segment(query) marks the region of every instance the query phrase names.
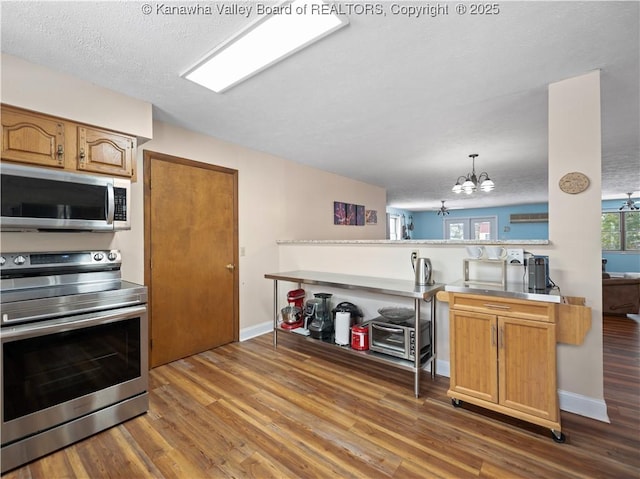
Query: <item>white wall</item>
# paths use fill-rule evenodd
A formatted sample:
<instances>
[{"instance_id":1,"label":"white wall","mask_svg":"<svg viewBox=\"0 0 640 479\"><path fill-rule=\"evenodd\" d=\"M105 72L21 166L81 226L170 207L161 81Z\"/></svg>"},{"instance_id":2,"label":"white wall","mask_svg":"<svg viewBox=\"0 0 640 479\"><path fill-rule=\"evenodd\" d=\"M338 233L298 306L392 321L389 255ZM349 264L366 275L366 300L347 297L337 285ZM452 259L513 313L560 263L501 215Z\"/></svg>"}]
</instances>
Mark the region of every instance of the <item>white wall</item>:
<instances>
[{"instance_id":1,"label":"white wall","mask_svg":"<svg viewBox=\"0 0 640 479\"><path fill-rule=\"evenodd\" d=\"M0 100L4 103L86 123L128 133L140 137L150 137L153 129L151 103L131 98L75 78L25 61L12 55L2 54L0 58L1 64L1 81L2 87ZM83 249L103 249L118 248L131 236L130 232L116 233L1 233L0 238L0 246L3 252L32 251L55 251ZM134 231L143 226L133 222ZM142 217L135 210L134 217Z\"/></svg>"},{"instance_id":2,"label":"white wall","mask_svg":"<svg viewBox=\"0 0 640 479\"><path fill-rule=\"evenodd\" d=\"M548 255L550 259L550 275L560 287L562 295L586 297L586 305L592 307L592 326L582 346L558 344L558 384L561 409L608 422L603 393L600 210L601 159L600 146L600 91L599 72L592 73L553 84L549 88L549 245L526 246L526 250L536 254ZM280 249L280 270L316 270L404 279L413 279L409 253L417 247L421 256L430 257L435 273L435 281L445 283L462 279L462 260L465 256L464 246L400 244L362 244L281 244ZM449 353L448 305L437 304L437 343L439 373L448 374ZM588 175L592 183L585 193L578 195L568 195L559 191L558 180L569 171L581 171ZM362 301L370 301L369 297L363 297Z\"/></svg>"},{"instance_id":3,"label":"white wall","mask_svg":"<svg viewBox=\"0 0 640 479\"><path fill-rule=\"evenodd\" d=\"M137 149L138 180L132 187L132 231L113 233L1 233L2 252L31 251L56 251L74 249L119 248L123 254L123 278L140 284L144 282L142 156L145 149L239 170L239 247L244 248L245 256L240 257L240 331L263 324L269 319L272 309L272 292L270 282L264 278L264 274L278 269L277 239L337 238L341 239L384 238L385 228L384 221L368 226L333 226L333 200L365 205L367 209L376 209L383 219L387 193L382 188L358 182L270 155L162 123L152 123L148 104L7 55L2 55L2 102L134 134L153 134L153 139ZM91 104L91 116L83 112Z\"/></svg>"},{"instance_id":4,"label":"white wall","mask_svg":"<svg viewBox=\"0 0 640 479\"><path fill-rule=\"evenodd\" d=\"M592 328L583 347L564 347L558 349L559 383L566 390L598 398L603 398L602 338L601 227L601 122L600 71L594 71L586 74L549 85L549 237L554 246L554 265L558 271L558 282L563 285L563 294L587 297L593 310ZM559 178L571 171L581 171L590 178L590 186L584 193L574 195L563 193L558 186Z\"/></svg>"},{"instance_id":5,"label":"white wall","mask_svg":"<svg viewBox=\"0 0 640 479\"><path fill-rule=\"evenodd\" d=\"M124 132L142 139L152 137L152 105L147 102L129 97L62 73L27 62L20 58L2 53L1 57L2 103L8 104L61 117L83 123Z\"/></svg>"},{"instance_id":6,"label":"white wall","mask_svg":"<svg viewBox=\"0 0 640 479\"><path fill-rule=\"evenodd\" d=\"M162 123L150 124L148 104L2 54L2 102L143 136L153 131L153 139L138 150L140 179L133 187L133 219L131 231L112 234L84 233L3 233L0 239L2 251L56 251L68 249L119 248L124 253L124 278L139 283L143 282L142 148L237 169L239 173L239 246L245 249L245 256L240 258L240 328L246 330L268 325L272 309L272 284L263 277L265 273L298 268L412 279L408 253L416 246L322 246L304 245L276 246L276 239L384 239L385 192L381 188L364 184ZM561 285L563 295L586 296L588 305L594 308L593 325L584 346L559 346L559 387L568 394L561 395L561 407L592 417L607 418L603 411L599 211L600 191L599 74L594 73L550 86L549 182L550 246L542 246L531 251L550 255L552 276ZM420 253L431 258L438 282L459 280L464 249L459 246L425 246ZM378 226L333 226L333 200L362 204L378 211ZM573 198L558 191L557 181L566 171L584 171L591 179L591 189ZM448 361L446 309L440 315L438 341L441 359ZM93 103L88 114L86 106L89 98Z\"/></svg>"},{"instance_id":7,"label":"white wall","mask_svg":"<svg viewBox=\"0 0 640 479\"><path fill-rule=\"evenodd\" d=\"M371 235L384 238L384 223L373 226L333 226L333 200L351 201L383 212L387 196L383 189L355 181L266 154L159 122L154 124L154 138L138 151L138 162L142 161L142 150L146 149L197 161L215 164L239 170L239 245L246 255L240 257L240 329L261 325L268 319L272 309L272 291L270 282L264 279L264 274L278 270L278 249L276 243L278 239L338 238L356 239ZM132 251L143 251L142 232L131 235ZM142 207L142 188L134 192L133 203ZM142 262L130 274L142 274ZM130 246L123 245L123 251Z\"/></svg>"}]
</instances>

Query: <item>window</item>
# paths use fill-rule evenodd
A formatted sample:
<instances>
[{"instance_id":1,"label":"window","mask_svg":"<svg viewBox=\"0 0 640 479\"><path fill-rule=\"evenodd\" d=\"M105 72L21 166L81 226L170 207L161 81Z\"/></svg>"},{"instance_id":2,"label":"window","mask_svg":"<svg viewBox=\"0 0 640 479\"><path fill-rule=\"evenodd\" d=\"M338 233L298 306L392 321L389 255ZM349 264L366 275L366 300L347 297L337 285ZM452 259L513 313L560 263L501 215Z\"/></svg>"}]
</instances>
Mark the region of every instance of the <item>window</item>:
<instances>
[{"instance_id":1,"label":"window","mask_svg":"<svg viewBox=\"0 0 640 479\"><path fill-rule=\"evenodd\" d=\"M389 240L398 240L402 239L402 234L401 215L389 215Z\"/></svg>"},{"instance_id":2,"label":"window","mask_svg":"<svg viewBox=\"0 0 640 479\"><path fill-rule=\"evenodd\" d=\"M603 250L614 251L640 251L640 211L633 211L617 212L602 212L602 218L601 241Z\"/></svg>"},{"instance_id":3,"label":"window","mask_svg":"<svg viewBox=\"0 0 640 479\"><path fill-rule=\"evenodd\" d=\"M497 239L497 217L476 217L474 218L446 218L444 222L445 228L445 239L459 239L486 240Z\"/></svg>"}]
</instances>

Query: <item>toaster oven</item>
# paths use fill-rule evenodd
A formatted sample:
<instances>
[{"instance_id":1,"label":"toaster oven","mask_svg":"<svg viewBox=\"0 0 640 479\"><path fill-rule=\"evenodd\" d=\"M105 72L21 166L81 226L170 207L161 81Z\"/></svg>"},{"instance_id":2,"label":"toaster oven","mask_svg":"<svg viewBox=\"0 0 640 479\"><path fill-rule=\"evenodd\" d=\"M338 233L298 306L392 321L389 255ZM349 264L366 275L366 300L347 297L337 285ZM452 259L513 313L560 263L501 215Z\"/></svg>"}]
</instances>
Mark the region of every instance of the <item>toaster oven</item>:
<instances>
[{"instance_id":1,"label":"toaster oven","mask_svg":"<svg viewBox=\"0 0 640 479\"><path fill-rule=\"evenodd\" d=\"M410 319L399 322L390 322L383 319L385 318L378 318L369 322L369 350L411 361L415 361L416 347L416 336L415 319ZM426 358L431 350L430 325L430 321L426 320L420 320L420 357Z\"/></svg>"}]
</instances>

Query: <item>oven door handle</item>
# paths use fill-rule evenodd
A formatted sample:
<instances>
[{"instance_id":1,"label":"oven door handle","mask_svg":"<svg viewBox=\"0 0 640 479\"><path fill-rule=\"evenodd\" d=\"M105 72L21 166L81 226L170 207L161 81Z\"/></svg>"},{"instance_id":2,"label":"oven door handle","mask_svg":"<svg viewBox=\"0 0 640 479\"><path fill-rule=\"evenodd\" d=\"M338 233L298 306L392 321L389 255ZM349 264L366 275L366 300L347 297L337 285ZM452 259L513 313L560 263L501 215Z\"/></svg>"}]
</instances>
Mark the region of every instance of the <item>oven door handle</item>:
<instances>
[{"instance_id":1,"label":"oven door handle","mask_svg":"<svg viewBox=\"0 0 640 479\"><path fill-rule=\"evenodd\" d=\"M23 324L11 327L3 328L2 333L2 343L18 340L64 332L100 325L107 324L132 318L139 316L146 315L147 311L146 305L142 305L112 310L96 312L75 316L71 320L69 317L39 322Z\"/></svg>"},{"instance_id":2,"label":"oven door handle","mask_svg":"<svg viewBox=\"0 0 640 479\"><path fill-rule=\"evenodd\" d=\"M391 333L403 333L405 329L399 328L392 328L379 325L375 323L371 323L371 326L375 329L376 329Z\"/></svg>"}]
</instances>

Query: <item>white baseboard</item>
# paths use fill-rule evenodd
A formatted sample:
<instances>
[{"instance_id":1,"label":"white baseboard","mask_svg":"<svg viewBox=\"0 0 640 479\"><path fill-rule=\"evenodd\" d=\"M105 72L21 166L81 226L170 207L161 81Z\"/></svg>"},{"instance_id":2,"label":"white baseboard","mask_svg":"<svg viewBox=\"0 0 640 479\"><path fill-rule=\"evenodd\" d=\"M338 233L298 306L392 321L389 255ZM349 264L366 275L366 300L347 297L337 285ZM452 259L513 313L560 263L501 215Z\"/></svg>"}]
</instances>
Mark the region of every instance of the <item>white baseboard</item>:
<instances>
[{"instance_id":1,"label":"white baseboard","mask_svg":"<svg viewBox=\"0 0 640 479\"><path fill-rule=\"evenodd\" d=\"M267 321L257 325L241 329L240 332L240 341L245 341L253 338L273 331L273 321Z\"/></svg>"},{"instance_id":2,"label":"white baseboard","mask_svg":"<svg viewBox=\"0 0 640 479\"><path fill-rule=\"evenodd\" d=\"M610 423L610 420L608 416L606 402L602 399L593 398L562 390L558 390L560 409L567 412L573 413L604 422Z\"/></svg>"},{"instance_id":3,"label":"white baseboard","mask_svg":"<svg viewBox=\"0 0 640 479\"><path fill-rule=\"evenodd\" d=\"M450 366L448 361L447 361L436 359L436 374L440 376L449 377L450 377ZM431 366L430 364L424 369L429 372L431 371Z\"/></svg>"}]
</instances>

